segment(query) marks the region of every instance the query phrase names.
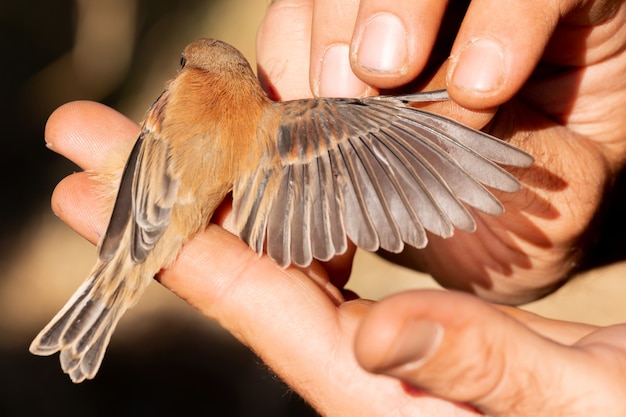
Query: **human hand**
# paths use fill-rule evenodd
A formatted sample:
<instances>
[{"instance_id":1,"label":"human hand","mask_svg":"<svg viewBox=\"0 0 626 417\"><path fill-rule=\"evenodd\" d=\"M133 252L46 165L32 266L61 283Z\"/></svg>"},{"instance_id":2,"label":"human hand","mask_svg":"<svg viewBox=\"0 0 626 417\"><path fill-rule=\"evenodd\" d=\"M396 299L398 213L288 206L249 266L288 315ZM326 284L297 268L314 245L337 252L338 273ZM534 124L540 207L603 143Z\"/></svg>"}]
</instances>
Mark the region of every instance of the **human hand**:
<instances>
[{"instance_id":1,"label":"human hand","mask_svg":"<svg viewBox=\"0 0 626 417\"><path fill-rule=\"evenodd\" d=\"M462 293L423 291L400 294L375 305L364 300L345 301L339 291L346 278L345 262L336 261L343 273L327 273L319 263L304 271L294 268L282 269L265 256L260 258L236 237L217 225L212 224L184 247L174 265L160 274L159 281L207 316L215 319L258 354L288 384L324 415L439 415L469 417L476 415L475 406L492 416L565 415L574 417L591 415L620 416L625 413L622 397L626 384L625 326L601 329L585 325L547 320L513 308L492 306ZM51 149L71 159L86 170L98 172L111 155L125 155L136 139L138 126L115 111L95 103L76 102L63 106L52 115L47 125L46 139ZM101 197L101 187L88 172L79 172L64 179L55 190L52 201L54 211L63 220L92 242L96 242L104 231L107 219ZM399 383L396 378L436 394L439 398ZM215 220L223 223L229 209L225 205ZM428 337L438 340L438 349L428 348ZM424 356L421 367L414 363Z\"/></svg>"},{"instance_id":2,"label":"human hand","mask_svg":"<svg viewBox=\"0 0 626 417\"><path fill-rule=\"evenodd\" d=\"M427 392L449 400L469 404L489 416L521 417L545 415L580 417L593 415L621 416L626 414L626 407L622 398L626 383L626 324L601 328L588 325L546 319L512 307L490 305L464 293L433 291L414 291L393 295L370 308L358 328L355 340L355 351L358 362L369 372L398 378L417 395Z\"/></svg>"},{"instance_id":3,"label":"human hand","mask_svg":"<svg viewBox=\"0 0 626 417\"><path fill-rule=\"evenodd\" d=\"M506 303L518 303L535 299L554 289L573 272L583 256L586 233L603 198L606 185L612 181L623 166L626 153L626 126L623 122L626 105L626 29L626 7L624 1L588 1L560 0L509 3L496 0L472 0L459 29L453 20L464 13L447 10L463 2L413 2L305 0L277 0L272 3L258 34L258 71L267 88L276 98L287 99L315 95L367 95L391 88L447 88L454 101L464 107L442 109L464 123L480 129L488 123L487 131L534 154L537 163L532 169L516 173L526 188L512 197L502 196L507 212L499 218L483 217L475 234L458 233L447 241L432 236L426 250L407 250L398 261L427 272L445 286L474 292L488 299ZM454 40L449 61L435 61L447 39ZM435 45L438 30L443 41Z\"/></svg>"}]
</instances>

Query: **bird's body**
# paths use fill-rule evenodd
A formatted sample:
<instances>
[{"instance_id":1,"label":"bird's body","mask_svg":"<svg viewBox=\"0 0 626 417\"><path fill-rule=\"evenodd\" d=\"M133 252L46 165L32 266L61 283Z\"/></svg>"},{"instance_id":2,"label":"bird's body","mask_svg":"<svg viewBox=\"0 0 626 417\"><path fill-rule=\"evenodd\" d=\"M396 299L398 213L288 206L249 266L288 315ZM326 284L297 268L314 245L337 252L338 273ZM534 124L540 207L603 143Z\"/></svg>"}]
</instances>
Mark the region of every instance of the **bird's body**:
<instances>
[{"instance_id":1,"label":"bird's body","mask_svg":"<svg viewBox=\"0 0 626 417\"><path fill-rule=\"evenodd\" d=\"M157 272L171 264L184 244L208 224L216 208L232 190L236 231L259 254L265 249L279 265L307 265L314 259L326 260L346 250L348 237L363 249L401 251L405 242L418 248L427 245L426 231L448 238L456 228L472 232L476 226L466 204L495 216L503 211L501 204L482 184L511 193L520 187L516 179L491 161L516 166L529 166L533 157L494 138L447 119L407 106L410 102L446 99L445 93L354 99L321 98L280 103L271 101L262 90L245 58L235 49L220 41L204 39L191 43L183 53L182 67L147 113L140 135L125 166L108 229L99 246L99 259L90 276L31 344L33 354L47 355L60 351L62 368L75 383L95 376L114 328L125 311L134 304Z\"/></svg>"}]
</instances>

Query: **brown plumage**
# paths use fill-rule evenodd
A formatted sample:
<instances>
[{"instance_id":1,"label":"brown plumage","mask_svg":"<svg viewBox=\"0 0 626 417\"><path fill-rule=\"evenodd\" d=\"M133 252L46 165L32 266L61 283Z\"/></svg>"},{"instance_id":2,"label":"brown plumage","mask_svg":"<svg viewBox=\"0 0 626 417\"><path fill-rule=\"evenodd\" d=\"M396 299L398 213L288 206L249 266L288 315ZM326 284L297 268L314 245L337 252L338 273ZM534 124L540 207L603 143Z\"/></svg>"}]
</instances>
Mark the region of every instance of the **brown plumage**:
<instances>
[{"instance_id":1,"label":"brown plumage","mask_svg":"<svg viewBox=\"0 0 626 417\"><path fill-rule=\"evenodd\" d=\"M264 93L245 58L236 49L218 40L202 39L192 43L184 50L180 70L149 110L140 135L125 166L108 229L99 246L99 259L90 275L30 346L31 353L45 356L60 351L61 366L75 383L95 377L113 330L126 309L133 306L155 274L172 263L182 246L209 222L217 206L232 190L235 226L241 238L260 254L265 250L279 265L309 265L313 259L327 260L346 250L348 238L361 248L372 251L381 248L398 253L405 243L420 248L427 244L427 231L443 237L451 237L455 228L471 232L477 227L466 205L495 216L503 212L502 204L483 185L506 192L515 192L521 187L515 178L495 163L526 168L534 161L531 156L509 144L440 116L410 107L408 103L448 99L446 91L354 99L322 98L273 103Z\"/></svg>"}]
</instances>

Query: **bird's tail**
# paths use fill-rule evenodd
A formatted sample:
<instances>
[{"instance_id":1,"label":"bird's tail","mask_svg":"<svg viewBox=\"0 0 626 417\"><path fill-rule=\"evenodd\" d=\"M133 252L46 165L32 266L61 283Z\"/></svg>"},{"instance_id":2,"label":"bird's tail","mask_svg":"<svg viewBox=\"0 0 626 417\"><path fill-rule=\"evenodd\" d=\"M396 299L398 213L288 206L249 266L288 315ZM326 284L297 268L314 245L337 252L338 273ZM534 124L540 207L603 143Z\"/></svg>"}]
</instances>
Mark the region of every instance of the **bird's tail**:
<instances>
[{"instance_id":1,"label":"bird's tail","mask_svg":"<svg viewBox=\"0 0 626 417\"><path fill-rule=\"evenodd\" d=\"M128 288L128 274L139 273L137 266L128 271L119 271L119 262L100 262L95 267L88 279L80 286L65 305L34 339L29 348L31 353L46 356L60 351L60 361L63 371L68 374L75 384L87 379L92 379L98 371L111 336L119 320L127 308L131 307L146 285L139 285L134 288Z\"/></svg>"}]
</instances>

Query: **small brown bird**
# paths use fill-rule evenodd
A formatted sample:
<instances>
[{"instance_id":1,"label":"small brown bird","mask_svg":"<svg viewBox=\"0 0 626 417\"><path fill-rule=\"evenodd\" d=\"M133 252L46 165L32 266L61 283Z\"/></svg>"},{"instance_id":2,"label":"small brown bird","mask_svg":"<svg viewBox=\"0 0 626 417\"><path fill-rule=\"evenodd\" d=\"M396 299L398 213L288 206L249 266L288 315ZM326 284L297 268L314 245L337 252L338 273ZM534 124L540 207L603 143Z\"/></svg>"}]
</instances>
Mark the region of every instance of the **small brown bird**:
<instances>
[{"instance_id":1,"label":"small brown bird","mask_svg":"<svg viewBox=\"0 0 626 417\"><path fill-rule=\"evenodd\" d=\"M466 205L495 216L503 212L503 207L485 186L506 192L518 191L520 183L495 163L526 168L534 162L530 155L500 140L443 117L410 107L409 103L449 99L445 91L364 98L317 98L274 103L265 95L245 57L233 47L218 40L200 39L185 47L179 71L147 113L142 130L124 169L108 228L98 247L99 259L92 272L57 315L31 343L30 352L44 356L60 351L61 368L77 383L95 376L115 327L126 309L133 306L157 272L170 265L183 245L208 224L216 208L231 190L233 194L233 212L238 235L261 255L264 249L279 265L309 265L313 259L327 260L347 249L347 238L363 249L401 252L405 243L420 249L427 244L427 231L443 237L452 237L455 228L471 232L477 227Z\"/></svg>"}]
</instances>

